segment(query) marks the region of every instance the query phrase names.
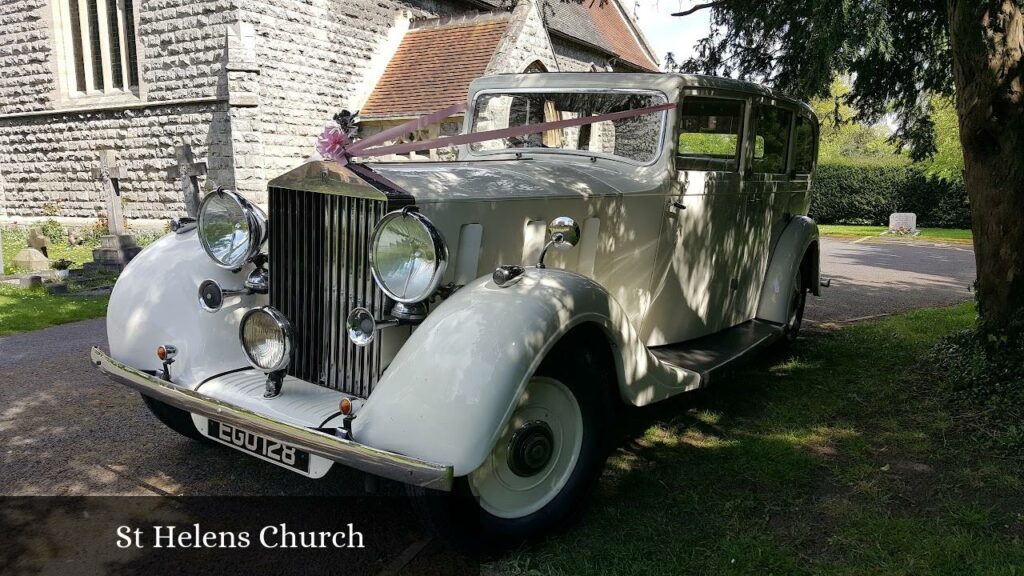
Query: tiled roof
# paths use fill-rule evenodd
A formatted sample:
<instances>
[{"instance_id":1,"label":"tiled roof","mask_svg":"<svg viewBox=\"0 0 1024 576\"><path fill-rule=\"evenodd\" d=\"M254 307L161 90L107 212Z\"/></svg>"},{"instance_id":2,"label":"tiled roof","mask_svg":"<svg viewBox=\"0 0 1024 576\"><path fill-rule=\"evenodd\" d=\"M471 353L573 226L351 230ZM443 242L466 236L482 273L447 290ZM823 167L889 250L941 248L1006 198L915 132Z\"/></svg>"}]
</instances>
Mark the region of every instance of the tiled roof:
<instances>
[{"instance_id":1,"label":"tiled roof","mask_svg":"<svg viewBox=\"0 0 1024 576\"><path fill-rule=\"evenodd\" d=\"M610 48L593 20L590 16L586 7L574 2L557 2L545 9L548 27L552 30L582 41L610 52Z\"/></svg>"},{"instance_id":2,"label":"tiled roof","mask_svg":"<svg viewBox=\"0 0 1024 576\"><path fill-rule=\"evenodd\" d=\"M483 75L509 23L508 14L496 17L456 19L451 22L408 30L394 55L360 113L364 118L422 115L463 101L473 80Z\"/></svg>"},{"instance_id":3,"label":"tiled roof","mask_svg":"<svg viewBox=\"0 0 1024 576\"><path fill-rule=\"evenodd\" d=\"M628 17L621 11L617 0L567 0L549 2L544 9L549 29L553 32L578 40L614 55L626 62L640 68L658 72L658 67L647 55L641 44L643 40L633 33L633 25L624 19ZM500 3L496 0L482 0L488 4L498 8Z\"/></svg>"},{"instance_id":4,"label":"tiled roof","mask_svg":"<svg viewBox=\"0 0 1024 576\"><path fill-rule=\"evenodd\" d=\"M601 0L584 0L582 6L587 9L591 18L612 51L622 59L632 64L648 70L658 71L658 67L650 58L642 47L641 41L634 32L633 25L626 21L627 16L621 11L614 1L608 1L602 7ZM559 7L567 5L562 3Z\"/></svg>"}]
</instances>

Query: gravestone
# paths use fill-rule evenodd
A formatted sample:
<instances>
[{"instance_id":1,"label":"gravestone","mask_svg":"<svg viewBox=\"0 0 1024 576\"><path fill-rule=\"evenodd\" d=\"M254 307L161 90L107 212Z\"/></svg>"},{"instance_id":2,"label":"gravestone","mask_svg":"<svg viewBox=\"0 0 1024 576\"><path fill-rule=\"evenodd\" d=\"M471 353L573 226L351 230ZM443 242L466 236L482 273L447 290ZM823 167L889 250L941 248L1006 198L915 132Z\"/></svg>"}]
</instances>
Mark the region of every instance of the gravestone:
<instances>
[{"instance_id":1,"label":"gravestone","mask_svg":"<svg viewBox=\"0 0 1024 576\"><path fill-rule=\"evenodd\" d=\"M41 252L44 256L48 257L48 248L51 243L49 238L42 233L40 229L36 228L31 228L27 241L27 246L35 249Z\"/></svg>"},{"instance_id":2,"label":"gravestone","mask_svg":"<svg viewBox=\"0 0 1024 576\"><path fill-rule=\"evenodd\" d=\"M25 248L19 252L12 260L12 264L17 268L30 271L37 271L48 270L50 267L49 259L41 252L34 248Z\"/></svg>"},{"instance_id":3,"label":"gravestone","mask_svg":"<svg viewBox=\"0 0 1024 576\"><path fill-rule=\"evenodd\" d=\"M92 171L95 178L100 181L103 191L102 195L106 203L108 232L112 235L120 235L125 233L124 219L121 203L120 180L127 176L124 168L118 165L115 153L111 150L100 150L100 165Z\"/></svg>"},{"instance_id":4,"label":"gravestone","mask_svg":"<svg viewBox=\"0 0 1024 576\"><path fill-rule=\"evenodd\" d=\"M95 266L120 270L142 249L136 246L133 236L127 234L121 205L120 182L126 175L126 171L118 164L116 156L112 150L100 150L100 167L94 168L93 174L100 182L103 189L107 207L107 224L109 234L100 237L100 248L92 251Z\"/></svg>"},{"instance_id":5,"label":"gravestone","mask_svg":"<svg viewBox=\"0 0 1024 576\"><path fill-rule=\"evenodd\" d=\"M37 288L43 286L43 280L41 276L37 275L32 275L21 278L20 283L21 288Z\"/></svg>"},{"instance_id":6,"label":"gravestone","mask_svg":"<svg viewBox=\"0 0 1024 576\"><path fill-rule=\"evenodd\" d=\"M178 180L182 189L187 217L198 218L199 206L201 197L198 177L207 174L207 163L195 161L190 144L185 144L176 148L177 165L171 167L168 171L169 178Z\"/></svg>"},{"instance_id":7,"label":"gravestone","mask_svg":"<svg viewBox=\"0 0 1024 576\"><path fill-rule=\"evenodd\" d=\"M915 235L919 232L916 227L916 213L892 213L889 218L889 225L888 232L891 234L911 234Z\"/></svg>"}]
</instances>

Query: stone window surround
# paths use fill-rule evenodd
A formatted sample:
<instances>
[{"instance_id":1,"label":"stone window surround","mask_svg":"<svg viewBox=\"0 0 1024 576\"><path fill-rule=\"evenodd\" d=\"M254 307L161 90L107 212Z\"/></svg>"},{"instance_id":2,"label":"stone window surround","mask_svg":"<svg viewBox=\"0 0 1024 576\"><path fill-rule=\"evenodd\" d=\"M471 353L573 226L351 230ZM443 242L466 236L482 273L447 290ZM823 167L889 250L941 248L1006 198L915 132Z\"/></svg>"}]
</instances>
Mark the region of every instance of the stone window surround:
<instances>
[{"instance_id":1,"label":"stone window surround","mask_svg":"<svg viewBox=\"0 0 1024 576\"><path fill-rule=\"evenodd\" d=\"M42 17L52 34L53 56L50 60L51 69L56 80L50 99L55 110L78 109L90 109L138 105L147 102L148 85L142 74L144 59L143 51L138 44L141 7L141 0L123 0L132 3L136 41L136 65L138 69L138 86L122 89L109 87L102 93L93 93L83 94L78 92L68 71L70 66L75 65L70 60L71 48L66 44L71 35L62 29L66 21L63 17L64 6L68 0L48 0L48 6L42 9ZM98 4L104 1L98 0Z\"/></svg>"}]
</instances>

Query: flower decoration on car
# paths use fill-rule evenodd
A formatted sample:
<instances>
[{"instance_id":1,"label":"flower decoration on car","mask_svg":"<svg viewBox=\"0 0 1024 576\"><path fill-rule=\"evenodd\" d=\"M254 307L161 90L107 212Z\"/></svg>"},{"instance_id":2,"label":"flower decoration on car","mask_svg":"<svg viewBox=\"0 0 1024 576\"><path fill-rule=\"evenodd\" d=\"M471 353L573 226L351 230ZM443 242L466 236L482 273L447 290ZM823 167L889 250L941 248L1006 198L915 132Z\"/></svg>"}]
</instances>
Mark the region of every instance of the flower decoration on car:
<instances>
[{"instance_id":1,"label":"flower decoration on car","mask_svg":"<svg viewBox=\"0 0 1024 576\"><path fill-rule=\"evenodd\" d=\"M346 151L346 147L350 145L358 131L358 111L354 112L343 110L334 116L333 122L325 125L323 133L317 138L316 150L323 158L334 160L343 164L347 163L349 155Z\"/></svg>"}]
</instances>

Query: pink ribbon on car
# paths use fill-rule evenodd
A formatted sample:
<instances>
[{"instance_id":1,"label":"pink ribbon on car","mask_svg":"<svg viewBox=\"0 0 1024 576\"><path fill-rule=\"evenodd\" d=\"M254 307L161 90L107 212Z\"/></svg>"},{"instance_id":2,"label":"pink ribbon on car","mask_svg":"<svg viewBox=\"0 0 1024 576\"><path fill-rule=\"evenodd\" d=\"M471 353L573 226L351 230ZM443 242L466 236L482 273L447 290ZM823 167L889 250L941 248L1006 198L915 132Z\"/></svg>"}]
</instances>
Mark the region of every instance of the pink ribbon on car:
<instances>
[{"instance_id":1,"label":"pink ribbon on car","mask_svg":"<svg viewBox=\"0 0 1024 576\"><path fill-rule=\"evenodd\" d=\"M464 144L469 144L504 138L519 137L551 130L581 126L602 122L618 120L674 109L675 103L659 105L591 116L547 122L438 138L417 142L378 146L389 140L430 126L466 110L466 104L457 104L353 142L341 128L330 125L318 139L317 150L322 157L335 160L343 165L349 165L352 157L373 157L422 151Z\"/></svg>"}]
</instances>

